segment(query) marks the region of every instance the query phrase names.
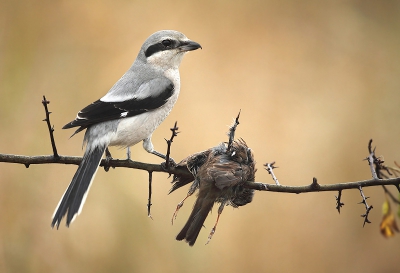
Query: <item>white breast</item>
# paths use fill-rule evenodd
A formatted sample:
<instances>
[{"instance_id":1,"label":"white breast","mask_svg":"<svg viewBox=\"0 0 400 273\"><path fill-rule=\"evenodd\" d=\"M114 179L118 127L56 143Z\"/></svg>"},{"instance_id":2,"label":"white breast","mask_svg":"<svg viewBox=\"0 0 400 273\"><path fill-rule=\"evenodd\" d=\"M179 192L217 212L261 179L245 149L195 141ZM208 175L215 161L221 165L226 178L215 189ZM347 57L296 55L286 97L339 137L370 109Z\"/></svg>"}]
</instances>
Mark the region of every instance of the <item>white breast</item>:
<instances>
[{"instance_id":1,"label":"white breast","mask_svg":"<svg viewBox=\"0 0 400 273\"><path fill-rule=\"evenodd\" d=\"M119 123L116 131L111 139L110 146L116 146L127 147L132 146L143 140L151 136L155 129L161 124L171 111L178 98L180 90L180 78L178 69L170 69L165 72L165 76L173 82L174 86L174 93L165 104L158 109L143 113L134 117L122 118Z\"/></svg>"}]
</instances>

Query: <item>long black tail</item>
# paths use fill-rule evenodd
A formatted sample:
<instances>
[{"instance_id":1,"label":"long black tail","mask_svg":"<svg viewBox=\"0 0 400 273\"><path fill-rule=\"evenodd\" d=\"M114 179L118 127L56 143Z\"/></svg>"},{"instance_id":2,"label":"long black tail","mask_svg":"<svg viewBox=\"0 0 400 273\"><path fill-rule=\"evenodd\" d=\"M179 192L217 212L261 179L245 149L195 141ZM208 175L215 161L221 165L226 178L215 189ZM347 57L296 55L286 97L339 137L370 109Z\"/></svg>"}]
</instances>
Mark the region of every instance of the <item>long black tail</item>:
<instances>
[{"instance_id":1,"label":"long black tail","mask_svg":"<svg viewBox=\"0 0 400 273\"><path fill-rule=\"evenodd\" d=\"M71 182L59 203L54 213L51 225L53 228L56 224L57 230L63 217L67 214L66 222L67 228L81 210L84 203L90 186L94 178L105 150L107 146L103 146L94 148L90 151L86 150L82 160Z\"/></svg>"},{"instance_id":2,"label":"long black tail","mask_svg":"<svg viewBox=\"0 0 400 273\"><path fill-rule=\"evenodd\" d=\"M203 226L205 220L212 208L216 199L210 196L202 197L199 194L191 214L188 220L185 225L175 239L180 241L184 239L188 242L190 246L193 246L198 236L200 231Z\"/></svg>"}]
</instances>

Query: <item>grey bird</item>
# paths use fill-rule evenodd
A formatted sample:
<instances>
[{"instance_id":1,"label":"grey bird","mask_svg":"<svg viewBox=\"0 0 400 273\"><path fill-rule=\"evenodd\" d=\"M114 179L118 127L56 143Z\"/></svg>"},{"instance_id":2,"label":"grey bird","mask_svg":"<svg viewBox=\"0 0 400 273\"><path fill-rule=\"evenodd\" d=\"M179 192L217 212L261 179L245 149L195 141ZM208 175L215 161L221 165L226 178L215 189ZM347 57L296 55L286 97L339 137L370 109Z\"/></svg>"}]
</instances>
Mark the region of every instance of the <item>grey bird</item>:
<instances>
[{"instance_id":1,"label":"grey bird","mask_svg":"<svg viewBox=\"0 0 400 273\"><path fill-rule=\"evenodd\" d=\"M152 134L155 130L169 114L177 100L180 90L180 81L179 66L185 53L201 48L200 44L190 40L182 33L171 30L162 30L153 34L144 42L136 59L131 67L114 85L105 96L82 109L74 120L64 126L63 129L79 127L72 136L85 129L84 143L86 148L83 158L71 182L54 212L51 227L59 227L62 218L66 215L66 225L69 226L80 213L87 196L89 189L104 153L109 146L118 146L127 149L143 140L143 146L146 151L165 159L165 155L154 150L151 140Z\"/></svg>"}]
</instances>

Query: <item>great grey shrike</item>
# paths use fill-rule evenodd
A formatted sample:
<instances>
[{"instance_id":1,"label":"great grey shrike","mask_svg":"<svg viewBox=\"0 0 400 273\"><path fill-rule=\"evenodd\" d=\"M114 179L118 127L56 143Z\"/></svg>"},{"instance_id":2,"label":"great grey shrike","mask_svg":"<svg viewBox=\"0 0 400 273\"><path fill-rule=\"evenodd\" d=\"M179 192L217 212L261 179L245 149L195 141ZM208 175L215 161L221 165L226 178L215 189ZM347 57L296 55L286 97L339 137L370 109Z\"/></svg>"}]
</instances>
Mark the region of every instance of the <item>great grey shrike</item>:
<instances>
[{"instance_id":1,"label":"great grey shrike","mask_svg":"<svg viewBox=\"0 0 400 273\"><path fill-rule=\"evenodd\" d=\"M186 52L201 48L200 44L190 40L182 33L171 30L162 30L153 34L144 42L136 59L130 68L114 85L105 96L82 109L74 120L65 125L63 129L79 127L73 135L85 129L84 143L86 148L83 158L71 182L54 212L51 226L59 227L62 218L66 215L66 224L68 227L81 211L90 187L103 155L108 146L130 147L142 141L144 149L149 152L165 159L164 155L154 150L151 138L153 132L169 114L177 100L180 90L180 83L179 66Z\"/></svg>"}]
</instances>

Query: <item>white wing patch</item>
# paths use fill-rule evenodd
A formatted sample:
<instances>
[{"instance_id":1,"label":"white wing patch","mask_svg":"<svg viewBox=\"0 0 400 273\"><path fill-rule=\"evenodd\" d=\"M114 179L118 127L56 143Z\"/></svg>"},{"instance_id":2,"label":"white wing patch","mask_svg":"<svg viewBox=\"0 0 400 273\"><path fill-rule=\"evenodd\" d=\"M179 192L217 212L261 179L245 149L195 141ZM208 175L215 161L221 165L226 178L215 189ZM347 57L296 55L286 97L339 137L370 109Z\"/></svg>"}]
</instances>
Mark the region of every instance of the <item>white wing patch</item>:
<instances>
[{"instance_id":1,"label":"white wing patch","mask_svg":"<svg viewBox=\"0 0 400 273\"><path fill-rule=\"evenodd\" d=\"M122 113L121 112L120 117L122 117L122 118L127 116L128 112L129 111L127 111Z\"/></svg>"}]
</instances>

